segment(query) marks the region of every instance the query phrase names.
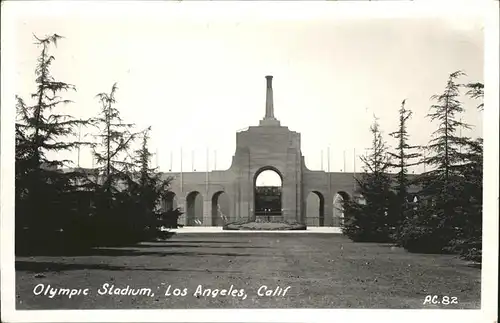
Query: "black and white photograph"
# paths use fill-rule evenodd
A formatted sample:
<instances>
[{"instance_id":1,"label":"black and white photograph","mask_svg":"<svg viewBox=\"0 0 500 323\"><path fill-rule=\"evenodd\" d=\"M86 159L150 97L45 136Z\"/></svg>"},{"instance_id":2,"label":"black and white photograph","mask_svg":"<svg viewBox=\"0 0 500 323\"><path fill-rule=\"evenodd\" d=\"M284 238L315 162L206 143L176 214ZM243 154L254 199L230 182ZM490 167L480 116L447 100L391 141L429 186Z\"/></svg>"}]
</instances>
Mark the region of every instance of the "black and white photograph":
<instances>
[{"instance_id":1,"label":"black and white photograph","mask_svg":"<svg viewBox=\"0 0 500 323\"><path fill-rule=\"evenodd\" d=\"M391 321L495 322L497 318L498 268L498 1L352 1L2 1L1 194L1 274L2 322L118 321L238 322Z\"/></svg>"}]
</instances>

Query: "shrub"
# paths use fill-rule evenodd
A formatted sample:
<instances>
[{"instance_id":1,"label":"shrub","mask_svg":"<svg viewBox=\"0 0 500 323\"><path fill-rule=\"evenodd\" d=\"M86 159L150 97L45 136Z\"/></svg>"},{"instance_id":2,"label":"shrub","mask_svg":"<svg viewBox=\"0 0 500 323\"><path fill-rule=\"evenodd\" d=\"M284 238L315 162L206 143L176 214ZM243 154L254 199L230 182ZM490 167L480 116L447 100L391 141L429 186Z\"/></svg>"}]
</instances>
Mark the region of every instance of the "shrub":
<instances>
[{"instance_id":1,"label":"shrub","mask_svg":"<svg viewBox=\"0 0 500 323\"><path fill-rule=\"evenodd\" d=\"M163 212L160 213L157 218L158 220L158 225L159 227L172 228L178 228L179 226L178 221L179 217L183 214L180 210L180 208L176 208L176 209Z\"/></svg>"},{"instance_id":2,"label":"shrub","mask_svg":"<svg viewBox=\"0 0 500 323\"><path fill-rule=\"evenodd\" d=\"M268 230L272 231L293 230L307 230L307 225L303 224L293 221L283 221L279 222L275 221L272 222L240 220L238 221L226 224L223 226L223 230Z\"/></svg>"},{"instance_id":3,"label":"shrub","mask_svg":"<svg viewBox=\"0 0 500 323\"><path fill-rule=\"evenodd\" d=\"M448 250L446 248L450 246L450 242L456 234L455 229L450 227L447 222L442 213L433 212L433 209L421 208L417 210L413 210L411 216L406 219L399 231L399 239L398 244L410 252L429 253L444 253Z\"/></svg>"},{"instance_id":4,"label":"shrub","mask_svg":"<svg viewBox=\"0 0 500 323\"><path fill-rule=\"evenodd\" d=\"M383 214L378 214L374 212L370 212L370 208L366 205L362 205L353 200L343 201L344 215L344 220L342 224L342 233L355 242L386 242L391 241L390 237L391 227L386 219L387 215Z\"/></svg>"}]
</instances>

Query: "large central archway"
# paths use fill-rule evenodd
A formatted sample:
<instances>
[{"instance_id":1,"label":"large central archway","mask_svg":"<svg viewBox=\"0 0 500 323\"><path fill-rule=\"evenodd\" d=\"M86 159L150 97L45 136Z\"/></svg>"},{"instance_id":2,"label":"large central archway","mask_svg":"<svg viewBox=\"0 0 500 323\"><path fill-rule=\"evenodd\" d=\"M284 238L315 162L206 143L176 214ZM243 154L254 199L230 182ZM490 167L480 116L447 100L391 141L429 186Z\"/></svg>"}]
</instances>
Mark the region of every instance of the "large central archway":
<instances>
[{"instance_id":1,"label":"large central archway","mask_svg":"<svg viewBox=\"0 0 500 323\"><path fill-rule=\"evenodd\" d=\"M283 211L282 203L283 199L282 189L283 185L283 179L281 173L275 168L270 166L261 168L255 175L253 188L254 190L254 217L256 220L273 221L281 221L283 217L282 211Z\"/></svg>"}]
</instances>

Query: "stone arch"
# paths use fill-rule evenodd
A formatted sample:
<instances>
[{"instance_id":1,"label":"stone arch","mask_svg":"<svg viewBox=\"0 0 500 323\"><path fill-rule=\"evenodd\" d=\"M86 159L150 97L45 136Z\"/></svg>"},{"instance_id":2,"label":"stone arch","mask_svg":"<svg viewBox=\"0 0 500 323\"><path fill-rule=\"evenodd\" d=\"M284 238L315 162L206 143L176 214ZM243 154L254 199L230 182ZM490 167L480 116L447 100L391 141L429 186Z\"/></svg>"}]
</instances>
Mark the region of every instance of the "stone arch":
<instances>
[{"instance_id":1,"label":"stone arch","mask_svg":"<svg viewBox=\"0 0 500 323\"><path fill-rule=\"evenodd\" d=\"M211 217L212 226L221 226L230 221L229 206L230 206L228 194L223 191L219 191L214 193L212 197L211 210L212 210Z\"/></svg>"},{"instance_id":2,"label":"stone arch","mask_svg":"<svg viewBox=\"0 0 500 323\"><path fill-rule=\"evenodd\" d=\"M272 171L276 173L280 178L281 182L282 185L283 183L283 176L280 170L277 168L273 166L265 166L260 168L255 172L253 181L255 186L257 179L261 173L265 172L266 171Z\"/></svg>"},{"instance_id":3,"label":"stone arch","mask_svg":"<svg viewBox=\"0 0 500 323\"><path fill-rule=\"evenodd\" d=\"M172 191L168 191L165 196L164 201L163 209L166 211L168 211L173 210L177 208L177 198L176 194Z\"/></svg>"},{"instance_id":4,"label":"stone arch","mask_svg":"<svg viewBox=\"0 0 500 323\"><path fill-rule=\"evenodd\" d=\"M325 199L323 194L316 190L312 190L314 191L309 192L306 199L306 225L309 226L321 227L325 225Z\"/></svg>"},{"instance_id":5,"label":"stone arch","mask_svg":"<svg viewBox=\"0 0 500 323\"><path fill-rule=\"evenodd\" d=\"M340 227L342 224L344 217L344 212L342 203L343 201L347 201L351 199L350 195L344 191L339 191L334 195L333 202L333 217L332 226L336 227Z\"/></svg>"},{"instance_id":6,"label":"stone arch","mask_svg":"<svg viewBox=\"0 0 500 323\"><path fill-rule=\"evenodd\" d=\"M283 175L275 166L263 166L254 174L253 181L253 216L255 219L260 218L267 221L282 220L283 214ZM268 171L274 173L279 176L280 185L260 186L257 181L261 174Z\"/></svg>"},{"instance_id":7,"label":"stone arch","mask_svg":"<svg viewBox=\"0 0 500 323\"><path fill-rule=\"evenodd\" d=\"M197 191L191 191L186 197L186 226L199 226L203 224L203 197L201 193Z\"/></svg>"}]
</instances>

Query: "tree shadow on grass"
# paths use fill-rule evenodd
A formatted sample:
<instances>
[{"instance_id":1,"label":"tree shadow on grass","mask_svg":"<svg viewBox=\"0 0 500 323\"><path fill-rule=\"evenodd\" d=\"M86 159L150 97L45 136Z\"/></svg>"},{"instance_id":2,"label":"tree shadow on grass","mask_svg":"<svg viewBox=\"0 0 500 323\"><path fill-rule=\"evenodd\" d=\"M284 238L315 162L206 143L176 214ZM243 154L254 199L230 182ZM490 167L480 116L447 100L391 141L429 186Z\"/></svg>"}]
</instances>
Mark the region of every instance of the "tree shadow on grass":
<instances>
[{"instance_id":1,"label":"tree shadow on grass","mask_svg":"<svg viewBox=\"0 0 500 323\"><path fill-rule=\"evenodd\" d=\"M475 268L476 269L480 269L482 268L482 264L480 263L469 263L468 262L467 267Z\"/></svg>"},{"instance_id":2,"label":"tree shadow on grass","mask_svg":"<svg viewBox=\"0 0 500 323\"><path fill-rule=\"evenodd\" d=\"M210 249L214 248L215 249L219 248L232 249L272 249L271 247L263 246L254 246L250 245L244 246L238 245L240 246L234 246L230 245L226 246L217 245L213 246L206 245L184 244L168 244L162 245L152 244L146 243L148 244L140 244L136 246L133 247L136 248L163 248L161 247L170 248L205 248Z\"/></svg>"},{"instance_id":3,"label":"tree shadow on grass","mask_svg":"<svg viewBox=\"0 0 500 323\"><path fill-rule=\"evenodd\" d=\"M149 241L144 243L153 244L161 244L165 243L165 245L167 245L171 243L190 243L211 244L237 244L248 243L248 241L230 241L210 240L190 240L175 239L171 240L163 240Z\"/></svg>"},{"instance_id":4,"label":"tree shadow on grass","mask_svg":"<svg viewBox=\"0 0 500 323\"><path fill-rule=\"evenodd\" d=\"M59 253L55 255L49 253L38 256L55 257L68 256L75 257L98 256L111 257L144 256L155 256L159 257L174 256L203 257L205 256L216 257L220 256L237 257L266 257L266 254L256 254L232 252L206 252L184 251L144 251L139 248L135 249L123 248L94 248L92 249L82 250L79 252L73 252L66 254Z\"/></svg>"},{"instance_id":5,"label":"tree shadow on grass","mask_svg":"<svg viewBox=\"0 0 500 323\"><path fill-rule=\"evenodd\" d=\"M34 247L28 252L18 252L16 249L16 256L20 257L39 256L55 257L72 256L115 256L138 255L156 255L161 256L171 254L182 254L177 252L143 251L139 249L154 248L208 248L248 249L258 249L267 247L249 245L245 246L237 245L230 245L234 242L225 242L229 246L214 245L210 246L202 244L215 243L208 241L177 241L177 243L167 243L171 241L149 241L132 244L123 244L119 246L83 247L62 244L57 246L49 247ZM222 254L214 253L211 255L239 255L237 254ZM223 243L219 241L216 243ZM193 244L198 243L199 245Z\"/></svg>"},{"instance_id":6,"label":"tree shadow on grass","mask_svg":"<svg viewBox=\"0 0 500 323\"><path fill-rule=\"evenodd\" d=\"M56 272L76 270L98 270L121 271L152 271L175 272L196 272L219 273L231 273L238 274L243 273L240 271L219 270L199 269L188 269L184 268L180 269L176 268L162 268L138 267L116 266L104 264L75 264L52 262L42 262L20 261L16 261L15 266L16 271L37 272L35 273L50 272Z\"/></svg>"}]
</instances>

